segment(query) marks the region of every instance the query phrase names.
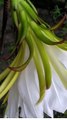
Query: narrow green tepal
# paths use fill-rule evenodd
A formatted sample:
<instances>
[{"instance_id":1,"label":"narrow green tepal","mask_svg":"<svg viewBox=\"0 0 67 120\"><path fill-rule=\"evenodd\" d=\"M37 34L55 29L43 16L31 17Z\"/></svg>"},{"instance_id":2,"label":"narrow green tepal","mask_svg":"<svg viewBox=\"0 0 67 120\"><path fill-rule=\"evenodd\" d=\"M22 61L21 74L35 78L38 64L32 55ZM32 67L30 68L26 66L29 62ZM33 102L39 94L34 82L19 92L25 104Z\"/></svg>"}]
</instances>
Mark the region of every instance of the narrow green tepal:
<instances>
[{"instance_id":1,"label":"narrow green tepal","mask_svg":"<svg viewBox=\"0 0 67 120\"><path fill-rule=\"evenodd\" d=\"M47 35L48 31L48 29L46 34L45 31L41 28L40 27L40 26L33 21L29 22L29 23L31 27L31 28L39 39L41 41L48 45L57 45L63 43L60 41L57 42L55 41L56 42L52 41L52 37L50 35L50 37ZM62 41L63 41L63 40L62 39Z\"/></svg>"}]
</instances>

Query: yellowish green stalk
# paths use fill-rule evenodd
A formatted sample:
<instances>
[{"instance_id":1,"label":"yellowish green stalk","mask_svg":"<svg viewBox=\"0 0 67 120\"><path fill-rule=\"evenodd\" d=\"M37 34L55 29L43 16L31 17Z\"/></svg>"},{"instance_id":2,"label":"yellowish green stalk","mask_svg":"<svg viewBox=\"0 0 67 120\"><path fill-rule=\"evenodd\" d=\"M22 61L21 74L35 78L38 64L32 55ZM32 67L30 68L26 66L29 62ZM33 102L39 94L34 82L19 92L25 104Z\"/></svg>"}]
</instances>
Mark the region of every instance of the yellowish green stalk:
<instances>
[{"instance_id":1,"label":"yellowish green stalk","mask_svg":"<svg viewBox=\"0 0 67 120\"><path fill-rule=\"evenodd\" d=\"M38 49L34 40L32 36L32 38L34 43L33 42L34 46L34 50L35 48L34 52L34 56L33 54L34 61L36 68L38 76L39 81L39 85L40 95L39 100L37 102L38 105L43 99L45 94L46 84L45 79L45 75L43 66L41 57L39 53Z\"/></svg>"}]
</instances>

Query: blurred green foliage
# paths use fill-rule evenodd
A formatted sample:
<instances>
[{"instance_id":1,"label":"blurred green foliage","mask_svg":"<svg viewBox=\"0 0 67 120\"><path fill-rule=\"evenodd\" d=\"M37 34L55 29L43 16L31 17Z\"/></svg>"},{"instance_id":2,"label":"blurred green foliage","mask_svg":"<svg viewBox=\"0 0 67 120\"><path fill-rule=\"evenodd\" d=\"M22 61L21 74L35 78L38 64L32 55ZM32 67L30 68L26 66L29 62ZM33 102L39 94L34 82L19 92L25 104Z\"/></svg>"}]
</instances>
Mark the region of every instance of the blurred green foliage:
<instances>
[{"instance_id":1,"label":"blurred green foliage","mask_svg":"<svg viewBox=\"0 0 67 120\"><path fill-rule=\"evenodd\" d=\"M62 9L58 7L58 6L57 4L51 12L52 18L56 21L58 18L59 17L62 15L61 10Z\"/></svg>"},{"instance_id":2,"label":"blurred green foliage","mask_svg":"<svg viewBox=\"0 0 67 120\"><path fill-rule=\"evenodd\" d=\"M0 6L3 5L3 1L5 0L0 0Z\"/></svg>"}]
</instances>

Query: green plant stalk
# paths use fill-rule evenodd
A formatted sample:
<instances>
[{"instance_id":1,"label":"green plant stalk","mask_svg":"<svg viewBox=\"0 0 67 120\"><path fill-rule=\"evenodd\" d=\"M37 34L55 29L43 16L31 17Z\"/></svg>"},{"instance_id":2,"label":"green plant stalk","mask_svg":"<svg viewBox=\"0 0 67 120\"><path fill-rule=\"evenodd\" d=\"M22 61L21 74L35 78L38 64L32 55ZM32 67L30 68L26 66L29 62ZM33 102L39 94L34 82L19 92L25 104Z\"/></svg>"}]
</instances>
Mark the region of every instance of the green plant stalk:
<instances>
[{"instance_id":1,"label":"green plant stalk","mask_svg":"<svg viewBox=\"0 0 67 120\"><path fill-rule=\"evenodd\" d=\"M41 57L39 53L38 49L34 40L32 36L32 38L34 43L34 46L35 48L33 57L36 68L38 76L39 81L39 85L40 95L39 100L37 102L38 105L43 99L45 94L46 85L45 80L45 75L42 62Z\"/></svg>"},{"instance_id":2,"label":"green plant stalk","mask_svg":"<svg viewBox=\"0 0 67 120\"><path fill-rule=\"evenodd\" d=\"M17 28L18 28L19 24L18 22L18 18L16 10L11 10L12 17L13 21Z\"/></svg>"},{"instance_id":3,"label":"green plant stalk","mask_svg":"<svg viewBox=\"0 0 67 120\"><path fill-rule=\"evenodd\" d=\"M1 81L12 71L8 68L6 68L0 75L0 81ZM19 55L18 53L20 52L20 48L19 51L17 54L17 55L13 61L10 65L12 67L13 67L18 59Z\"/></svg>"},{"instance_id":4,"label":"green plant stalk","mask_svg":"<svg viewBox=\"0 0 67 120\"><path fill-rule=\"evenodd\" d=\"M8 100L8 93L7 93L2 103L3 106Z\"/></svg>"},{"instance_id":5,"label":"green plant stalk","mask_svg":"<svg viewBox=\"0 0 67 120\"><path fill-rule=\"evenodd\" d=\"M55 30L59 28L64 22L66 18L66 13L64 16L57 24L50 28L50 30Z\"/></svg>"},{"instance_id":6,"label":"green plant stalk","mask_svg":"<svg viewBox=\"0 0 67 120\"><path fill-rule=\"evenodd\" d=\"M14 76L7 86L6 87L0 94L0 99L7 93L16 81L18 78L20 74L19 72L16 72Z\"/></svg>"},{"instance_id":7,"label":"green plant stalk","mask_svg":"<svg viewBox=\"0 0 67 120\"><path fill-rule=\"evenodd\" d=\"M22 8L20 4L18 6L18 13L20 24L21 24L18 38L20 41L22 38L22 41L25 37L27 33L28 28L27 17L26 13L25 12Z\"/></svg>"},{"instance_id":8,"label":"green plant stalk","mask_svg":"<svg viewBox=\"0 0 67 120\"><path fill-rule=\"evenodd\" d=\"M3 91L11 80L13 76L14 76L16 72L13 71L12 70L4 80L0 86L0 93ZM15 65L16 67L19 63L20 65L21 54L22 56L22 50L23 50L21 45L21 48L18 54L19 54L16 60Z\"/></svg>"},{"instance_id":9,"label":"green plant stalk","mask_svg":"<svg viewBox=\"0 0 67 120\"><path fill-rule=\"evenodd\" d=\"M48 29L44 29L43 26L44 25L40 26L42 31L43 31L43 34L47 35L50 40L50 37L52 41L53 39L53 42L57 42L64 41L62 39L56 36L53 32ZM58 47L62 49L67 51L67 44L66 40L61 44L57 44Z\"/></svg>"},{"instance_id":10,"label":"green plant stalk","mask_svg":"<svg viewBox=\"0 0 67 120\"><path fill-rule=\"evenodd\" d=\"M27 0L28 3L36 14L38 14L37 10L30 0Z\"/></svg>"},{"instance_id":11,"label":"green plant stalk","mask_svg":"<svg viewBox=\"0 0 67 120\"><path fill-rule=\"evenodd\" d=\"M24 0L25 1L21 1L20 4L24 10L25 10L28 15L29 16L35 21L39 20L38 19L38 16L37 15L33 10L28 3Z\"/></svg>"},{"instance_id":12,"label":"green plant stalk","mask_svg":"<svg viewBox=\"0 0 67 120\"><path fill-rule=\"evenodd\" d=\"M19 1L20 0L10 0L10 4L11 10L17 9L17 5Z\"/></svg>"},{"instance_id":13,"label":"green plant stalk","mask_svg":"<svg viewBox=\"0 0 67 120\"><path fill-rule=\"evenodd\" d=\"M15 73L11 79L8 83L8 84L5 88L0 94L0 99L6 94L15 82L18 78L20 74L20 72L17 72L11 71ZM19 61L18 61L20 65L23 61L24 59L24 52L23 53L22 55L22 49L21 50L21 61L19 58ZM23 44L23 51L25 50L25 46ZM22 48L22 46L20 47ZM24 44L25 44L25 43L24 42Z\"/></svg>"},{"instance_id":14,"label":"green plant stalk","mask_svg":"<svg viewBox=\"0 0 67 120\"><path fill-rule=\"evenodd\" d=\"M59 42L54 42L54 41L53 42L50 35L50 39L49 36L47 34L45 34L44 30L43 30L39 27L39 25L37 25L34 21L29 22L30 25L32 30L33 30L33 31L39 39L40 40L46 44L48 44L48 45L55 45L60 43L60 41ZM46 32L47 33L47 32Z\"/></svg>"},{"instance_id":15,"label":"green plant stalk","mask_svg":"<svg viewBox=\"0 0 67 120\"><path fill-rule=\"evenodd\" d=\"M30 52L28 59L22 64L20 66L16 67L12 67L11 69L13 69L15 71L19 71L19 72L25 69L29 63L33 56L34 50L34 48L32 40L31 35L27 33L27 35L25 41L27 42Z\"/></svg>"},{"instance_id":16,"label":"green plant stalk","mask_svg":"<svg viewBox=\"0 0 67 120\"><path fill-rule=\"evenodd\" d=\"M35 39L35 41L37 45L39 51L43 64L45 76L46 85L46 89L49 89L51 85L51 81L52 77L51 69L49 61L49 59L45 50L45 47L43 46L43 42L42 44L38 39Z\"/></svg>"}]
</instances>

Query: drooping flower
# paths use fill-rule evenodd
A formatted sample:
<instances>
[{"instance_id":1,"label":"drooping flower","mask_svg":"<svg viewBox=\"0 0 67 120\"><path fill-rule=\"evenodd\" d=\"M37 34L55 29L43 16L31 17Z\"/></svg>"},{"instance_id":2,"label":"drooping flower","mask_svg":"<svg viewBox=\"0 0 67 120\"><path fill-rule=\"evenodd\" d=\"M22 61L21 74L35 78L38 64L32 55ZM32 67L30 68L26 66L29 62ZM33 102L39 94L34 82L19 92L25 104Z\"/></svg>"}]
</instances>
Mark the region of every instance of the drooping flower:
<instances>
[{"instance_id":1,"label":"drooping flower","mask_svg":"<svg viewBox=\"0 0 67 120\"><path fill-rule=\"evenodd\" d=\"M36 117L40 118L38 117L43 117L43 114L44 112L50 116L53 117L53 110L57 110L56 111L64 113L67 108L67 91L61 81L59 76L55 70L53 66L53 63L52 65L50 61L51 66L52 70L52 82L51 87L47 90L46 90L44 99L43 100L40 104L36 105L36 103L39 98L39 88L38 77L35 65L33 59L32 59L26 69L22 72L21 73L21 74L17 81L11 89L9 93L9 95L7 111L6 115L9 117L19 117L19 109L21 106L21 110L20 117L34 117L34 118ZM61 66L65 68L66 70L67 66L67 53L59 49L60 48L45 46L50 49L47 49L49 52L54 53L54 59L53 59L56 64L55 59L58 59L58 63L60 61L61 63L60 68L58 65L57 67L59 70L60 71L62 70L62 74L65 74L63 70L64 69L59 69L62 67ZM48 52L49 56L49 60L50 59L50 55ZM66 83L66 80L62 80L65 81ZM25 52L28 53L28 51ZM48 74L49 76L49 73Z\"/></svg>"},{"instance_id":2,"label":"drooping flower","mask_svg":"<svg viewBox=\"0 0 67 120\"><path fill-rule=\"evenodd\" d=\"M11 0L11 10L13 19L16 26L18 30L18 37L17 41L16 46L19 46L19 49L17 55L11 65L7 69L3 71L0 76L0 80L2 81L0 89L0 100L9 90L8 100L7 115L9 117L18 117L20 113L21 117L43 117L43 112L47 113L48 114L53 117L53 110L57 110L63 112L65 111L66 107L64 102L65 102L67 98L66 93L67 83L67 79L66 77L67 71L66 67L63 65L65 59L65 65L67 64L66 60L67 58L66 52L63 52L67 50L67 42L64 40L56 36L52 30L60 26L66 17L66 14L59 24L52 28L46 23L38 17L36 9L33 5L29 0L25 1L19 0ZM62 60L62 53L64 57L64 60ZM62 96L62 102L61 99L60 99ZM60 104L64 103L64 105ZM60 106L59 110L58 106ZM55 104L56 101L56 106Z\"/></svg>"}]
</instances>

